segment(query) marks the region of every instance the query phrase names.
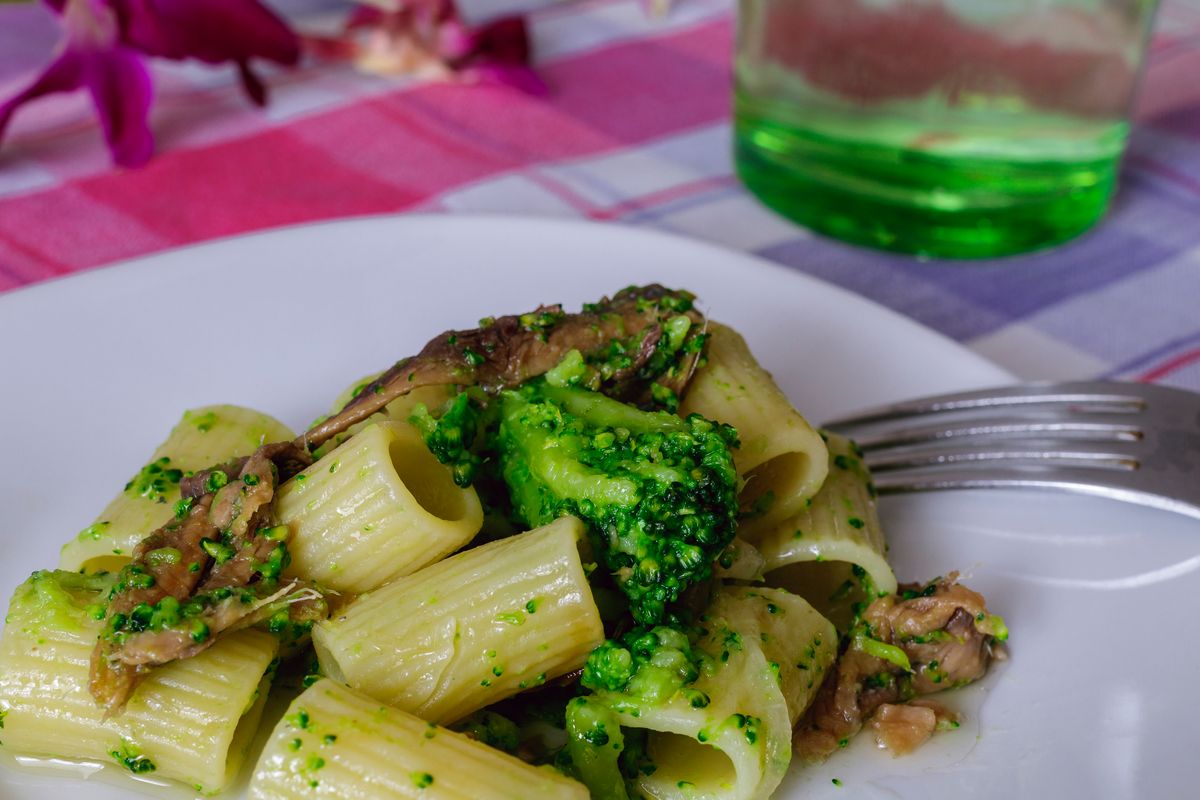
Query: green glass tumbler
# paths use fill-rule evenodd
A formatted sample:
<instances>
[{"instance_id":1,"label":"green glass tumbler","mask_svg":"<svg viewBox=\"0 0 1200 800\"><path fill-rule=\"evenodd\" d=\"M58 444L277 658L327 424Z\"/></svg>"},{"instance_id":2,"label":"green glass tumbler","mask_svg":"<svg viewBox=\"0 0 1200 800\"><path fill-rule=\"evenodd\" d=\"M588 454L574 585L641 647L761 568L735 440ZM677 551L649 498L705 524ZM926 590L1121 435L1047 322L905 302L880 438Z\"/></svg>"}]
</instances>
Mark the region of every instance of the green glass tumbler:
<instances>
[{"instance_id":1,"label":"green glass tumbler","mask_svg":"<svg viewBox=\"0 0 1200 800\"><path fill-rule=\"evenodd\" d=\"M993 258L1047 247L1081 234L1102 218L1113 194L1156 0L741 0L735 72L735 162L741 180L768 206L817 232L859 244L941 258Z\"/></svg>"}]
</instances>

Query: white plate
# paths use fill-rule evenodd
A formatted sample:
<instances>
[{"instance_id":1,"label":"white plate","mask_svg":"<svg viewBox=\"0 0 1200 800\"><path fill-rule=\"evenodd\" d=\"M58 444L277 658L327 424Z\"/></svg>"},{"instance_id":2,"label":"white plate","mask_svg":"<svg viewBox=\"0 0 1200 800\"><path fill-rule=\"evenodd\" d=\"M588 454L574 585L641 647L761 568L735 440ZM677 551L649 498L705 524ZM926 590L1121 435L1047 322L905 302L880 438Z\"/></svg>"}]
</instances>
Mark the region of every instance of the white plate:
<instances>
[{"instance_id":1,"label":"white plate","mask_svg":"<svg viewBox=\"0 0 1200 800\"><path fill-rule=\"evenodd\" d=\"M0 594L5 595L34 568L54 566L60 544L85 525L153 449L185 407L227 401L261 408L301 428L349 381L415 350L436 332L548 301L576 305L631 283L656 281L697 291L714 317L739 327L797 405L813 419L908 396L1005 382L1006 373L940 336L856 296L758 260L690 241L616 227L507 218L405 217L366 219L283 230L179 250L0 297L0 405L8 456L0 467ZM1191 797L1197 781L1195 688L1200 680L1200 648L1195 644L1200 536L1197 523L1101 500L1018 493L960 493L886 500L882 508L899 577L918 581L959 567L1010 623L1013 659L962 702L972 721L903 760L874 751L866 736L819 768L794 771L777 797L993 798L1066 796ZM0 769L0 799L17 800L51 797L119 798L130 794L110 786Z\"/></svg>"}]
</instances>

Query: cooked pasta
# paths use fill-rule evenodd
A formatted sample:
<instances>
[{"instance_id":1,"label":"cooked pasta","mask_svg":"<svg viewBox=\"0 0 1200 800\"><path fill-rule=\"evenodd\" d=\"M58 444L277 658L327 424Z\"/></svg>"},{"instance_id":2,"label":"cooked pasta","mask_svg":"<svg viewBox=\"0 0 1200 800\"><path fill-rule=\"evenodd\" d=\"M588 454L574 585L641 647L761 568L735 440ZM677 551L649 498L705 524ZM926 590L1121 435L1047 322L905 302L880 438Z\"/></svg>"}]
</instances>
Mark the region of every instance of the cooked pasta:
<instances>
[{"instance_id":1,"label":"cooked pasta","mask_svg":"<svg viewBox=\"0 0 1200 800\"><path fill-rule=\"evenodd\" d=\"M1008 630L954 574L897 593L868 473L852 442L814 432L733 330L704 318L689 292L633 286L573 314L551 305L440 334L414 355L342 392L331 412L298 437L270 417L229 405L188 411L147 465L89 528L62 549L62 571L39 571L16 589L0 639L0 744L17 754L104 764L214 793L232 785L242 762L257 760L248 789L251 800L402 797L459 800L768 800L789 770L794 746L807 757L834 752L886 705L888 714L911 697L979 679ZM280 663L288 686L303 685L257 757L251 746Z\"/></svg>"},{"instance_id":2,"label":"cooked pasta","mask_svg":"<svg viewBox=\"0 0 1200 800\"><path fill-rule=\"evenodd\" d=\"M791 723L795 722L813 700L825 676L837 655L837 633L832 624L800 596L778 588L728 586L721 590L707 612L710 617L723 619L744 639L758 640L771 668L777 673Z\"/></svg>"},{"instance_id":3,"label":"cooked pasta","mask_svg":"<svg viewBox=\"0 0 1200 800\"><path fill-rule=\"evenodd\" d=\"M215 405L188 410L148 461L93 522L62 548L58 568L70 571L113 571L129 561L133 549L142 538L171 518L175 502L180 499L179 480L184 475L247 453L265 442L292 438L293 431L268 415L246 408L229 405Z\"/></svg>"},{"instance_id":4,"label":"cooked pasta","mask_svg":"<svg viewBox=\"0 0 1200 800\"><path fill-rule=\"evenodd\" d=\"M482 509L475 489L456 487L448 469L437 462L413 427L407 423L381 422L369 425L279 488L275 504L277 519L290 528L291 575L307 578L337 591L359 593L370 591L445 557L470 541L482 525Z\"/></svg>"},{"instance_id":5,"label":"cooked pasta","mask_svg":"<svg viewBox=\"0 0 1200 800\"><path fill-rule=\"evenodd\" d=\"M681 403L680 415L695 413L732 425L738 432L741 444L734 454L735 464L746 482L738 501L746 514L742 535L747 539L756 531L766 530L800 510L821 486L828 469L826 448L821 438L795 409L767 371L755 359L742 336L724 325L710 322L707 364L698 370Z\"/></svg>"},{"instance_id":6,"label":"cooked pasta","mask_svg":"<svg viewBox=\"0 0 1200 800\"><path fill-rule=\"evenodd\" d=\"M827 479L808 507L766 531L744 534L763 556L769 583L773 572L790 564L808 562L824 565L849 564L862 568L873 586L873 594L891 594L897 590L896 578L886 559L887 545L879 522L870 478L852 442L835 434L826 434L829 450L829 470ZM806 574L811 582L813 570L827 569L822 566L811 568ZM845 569L834 566L840 576ZM817 585L825 586L827 581L818 581Z\"/></svg>"},{"instance_id":7,"label":"cooked pasta","mask_svg":"<svg viewBox=\"0 0 1200 800\"><path fill-rule=\"evenodd\" d=\"M314 796L369 800L382 797L430 800L588 800L588 789L548 767L535 767L484 744L362 695L330 679L320 680L295 699L275 729L254 771L248 793L250 800L297 800Z\"/></svg>"},{"instance_id":8,"label":"cooked pasta","mask_svg":"<svg viewBox=\"0 0 1200 800\"><path fill-rule=\"evenodd\" d=\"M567 516L547 526L460 553L357 599L332 620L317 625L312 634L323 673L384 702L434 722L449 723L475 710L579 668L603 638L603 630L578 551L584 533L579 520Z\"/></svg>"},{"instance_id":9,"label":"cooked pasta","mask_svg":"<svg viewBox=\"0 0 1200 800\"><path fill-rule=\"evenodd\" d=\"M89 660L102 624L94 616L108 582L68 572L37 572L17 589L10 605L6 625L0 637L0 707L4 745L15 752L97 762L196 786L205 793L223 789L235 777L253 739L271 681L270 668L279 646L278 639L266 633L247 630L229 636L194 658L175 662L155 671L140 685L121 715L108 719L89 693Z\"/></svg>"},{"instance_id":10,"label":"cooked pasta","mask_svg":"<svg viewBox=\"0 0 1200 800\"><path fill-rule=\"evenodd\" d=\"M710 661L686 692L678 692L667 701L649 704L620 694L597 692L595 700L611 709L622 727L649 730L648 755L655 769L636 778L638 789L656 800L695 800L699 798L726 798L730 800L761 800L770 796L784 776L790 762L792 718L785 689L798 701L807 685L784 675L799 671L796 664L804 660L803 648L824 631L819 615L797 615L797 632L765 644L761 635L782 632L778 625L759 621L757 598L747 598L743 589L723 589L706 615L707 634L697 645ZM797 610L804 601L789 600L787 611ZM773 658L765 653L770 643Z\"/></svg>"}]
</instances>

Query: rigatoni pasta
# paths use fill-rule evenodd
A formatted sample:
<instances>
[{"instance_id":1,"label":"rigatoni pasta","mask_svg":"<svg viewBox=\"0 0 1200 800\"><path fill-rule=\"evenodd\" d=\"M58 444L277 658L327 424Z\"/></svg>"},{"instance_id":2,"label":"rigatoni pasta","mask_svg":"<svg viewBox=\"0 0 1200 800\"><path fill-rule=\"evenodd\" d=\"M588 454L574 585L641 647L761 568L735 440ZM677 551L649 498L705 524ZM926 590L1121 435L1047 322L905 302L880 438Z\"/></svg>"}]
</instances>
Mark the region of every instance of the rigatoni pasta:
<instances>
[{"instance_id":1,"label":"rigatoni pasta","mask_svg":"<svg viewBox=\"0 0 1200 800\"><path fill-rule=\"evenodd\" d=\"M637 789L655 800L696 800L719 797L728 800L766 800L783 779L791 759L791 720L778 669L765 654L758 629L738 630L721 612L719 599L703 622L708 633L696 646L708 659L696 681L664 702L650 703L601 690L592 699L610 709L622 728L648 730L647 753L655 769L636 778Z\"/></svg>"},{"instance_id":2,"label":"rigatoni pasta","mask_svg":"<svg viewBox=\"0 0 1200 800\"><path fill-rule=\"evenodd\" d=\"M192 659L177 661L155 671L139 686L122 714L107 719L88 691L89 662L101 625L94 612L111 582L75 573L45 571L36 573L16 590L0 640L0 708L4 745L15 752L93 761L156 777L181 781L206 793L219 791L233 779L246 755L262 713L279 644L274 636L253 630L238 631Z\"/></svg>"},{"instance_id":3,"label":"rigatoni pasta","mask_svg":"<svg viewBox=\"0 0 1200 800\"><path fill-rule=\"evenodd\" d=\"M254 771L248 793L250 800L298 800L315 796L340 798L344 800L375 800L382 797L433 800L588 800L588 790L581 784L565 777L550 767L536 767L479 742L373 700L327 678L314 684L294 701L276 727Z\"/></svg>"},{"instance_id":4,"label":"rigatoni pasta","mask_svg":"<svg viewBox=\"0 0 1200 800\"><path fill-rule=\"evenodd\" d=\"M348 391L300 437L257 412L222 406L191 411L121 497L62 556L71 571L36 573L16 591L0 642L0 744L19 753L92 761L186 783L203 794L227 787L249 747L278 666L308 689L294 699L257 762L249 792L253 800L401 797L512 800L767 800L789 769L796 724L798 748L830 752L866 723L877 706L980 677L1005 625L951 575L896 596L867 472L851 442L814 432L733 330L706 320L689 292L633 286L574 315L553 304L441 334L412 356Z\"/></svg>"},{"instance_id":5,"label":"rigatoni pasta","mask_svg":"<svg viewBox=\"0 0 1200 800\"><path fill-rule=\"evenodd\" d=\"M148 461L93 522L62 548L58 568L70 571L114 571L129 561L134 548L140 540L172 517L175 503L180 499L179 482L185 475L248 453L265 442L289 439L294 435L289 428L268 415L251 409L229 405L214 405L188 410Z\"/></svg>"},{"instance_id":6,"label":"rigatoni pasta","mask_svg":"<svg viewBox=\"0 0 1200 800\"><path fill-rule=\"evenodd\" d=\"M890 594L896 591L897 581L886 559L887 546L878 518L871 481L852 442L835 434L826 434L829 450L829 473L824 484L809 506L766 531L752 531L745 534L765 559L764 570L768 575L786 565L801 562L830 563L843 562L860 567L869 578L877 594Z\"/></svg>"},{"instance_id":7,"label":"rigatoni pasta","mask_svg":"<svg viewBox=\"0 0 1200 800\"><path fill-rule=\"evenodd\" d=\"M706 613L711 617L724 620L743 638L758 641L771 668L777 674L792 725L812 702L837 654L838 638L833 625L804 599L783 589L762 587L728 586L722 588Z\"/></svg>"},{"instance_id":8,"label":"rigatoni pasta","mask_svg":"<svg viewBox=\"0 0 1200 800\"><path fill-rule=\"evenodd\" d=\"M355 594L370 591L445 557L470 541L482 526L483 512L475 489L456 487L449 471L430 453L417 431L408 423L383 421L369 425L279 488L275 508L279 522L290 527L291 575L314 580L331 589Z\"/></svg>"},{"instance_id":9,"label":"rigatoni pasta","mask_svg":"<svg viewBox=\"0 0 1200 800\"><path fill-rule=\"evenodd\" d=\"M662 702L649 702L639 693L599 691L592 697L568 705L568 720L578 714L573 726L608 731L615 726L648 731L647 753L655 768L637 777L637 788L648 797L659 799L733 798L757 800L771 796L790 764L792 726L813 699L837 654L837 635L831 624L801 598L783 590L728 585L718 591L701 619L704 633L693 649L700 661L699 678ZM650 676L630 683L654 687L661 678L652 674L675 660L664 659L649 665Z\"/></svg>"},{"instance_id":10,"label":"rigatoni pasta","mask_svg":"<svg viewBox=\"0 0 1200 800\"><path fill-rule=\"evenodd\" d=\"M465 551L357 599L333 619L316 625L312 636L323 673L393 706L438 723L449 723L481 708L578 668L605 636L579 552L584 533L579 519L565 517L541 528Z\"/></svg>"},{"instance_id":11,"label":"rigatoni pasta","mask_svg":"<svg viewBox=\"0 0 1200 800\"><path fill-rule=\"evenodd\" d=\"M777 386L770 374L757 362L741 334L723 325L710 322L707 363L698 370L681 402L680 415L695 413L733 426L739 432L740 446L734 453L734 463L746 482L739 499L745 518L742 527L744 537L750 539L753 532L767 529L797 512L819 489L828 471L826 449L823 441Z\"/></svg>"}]
</instances>

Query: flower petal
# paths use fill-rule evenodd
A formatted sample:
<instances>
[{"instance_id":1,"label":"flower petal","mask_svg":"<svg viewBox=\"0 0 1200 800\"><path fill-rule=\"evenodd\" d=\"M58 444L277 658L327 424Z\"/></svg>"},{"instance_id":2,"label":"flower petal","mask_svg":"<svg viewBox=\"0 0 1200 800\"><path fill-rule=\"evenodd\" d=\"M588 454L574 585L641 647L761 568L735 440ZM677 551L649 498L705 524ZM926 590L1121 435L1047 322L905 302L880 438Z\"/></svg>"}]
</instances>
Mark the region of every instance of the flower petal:
<instances>
[{"instance_id":1,"label":"flower petal","mask_svg":"<svg viewBox=\"0 0 1200 800\"><path fill-rule=\"evenodd\" d=\"M508 16L494 20L478 28L469 28L457 19L451 19L442 24L439 30L439 47L444 57L453 64L465 64L480 61L495 61L512 64L527 64L530 58L530 45L525 19L518 16Z\"/></svg>"},{"instance_id":2,"label":"flower petal","mask_svg":"<svg viewBox=\"0 0 1200 800\"><path fill-rule=\"evenodd\" d=\"M357 5L349 14L344 24L344 28L346 31L377 26L384 22L385 15L379 8L363 5Z\"/></svg>"},{"instance_id":3,"label":"flower petal","mask_svg":"<svg viewBox=\"0 0 1200 800\"><path fill-rule=\"evenodd\" d=\"M139 166L148 160L154 150L153 137L148 126L148 115L152 94L151 79L140 57L132 51L124 47L101 48L82 46L69 41L61 53L29 87L0 105L0 138L16 109L25 103L44 95L87 87L92 97L114 162L122 166Z\"/></svg>"},{"instance_id":4,"label":"flower petal","mask_svg":"<svg viewBox=\"0 0 1200 800\"><path fill-rule=\"evenodd\" d=\"M194 58L210 63L247 60L256 56L290 66L299 60L300 44L297 36L280 17L256 0L109 0L122 20L122 41L151 55L175 59Z\"/></svg>"},{"instance_id":5,"label":"flower petal","mask_svg":"<svg viewBox=\"0 0 1200 800\"><path fill-rule=\"evenodd\" d=\"M0 105L0 137L1 139L12 116L18 107L29 101L48 94L69 91L79 88L82 84L80 59L78 53L70 49L66 49L38 76L31 85Z\"/></svg>"},{"instance_id":6,"label":"flower petal","mask_svg":"<svg viewBox=\"0 0 1200 800\"><path fill-rule=\"evenodd\" d=\"M535 95L547 94L547 86L530 66L530 43L525 19L517 15L494 20L477 29L468 29L456 20L445 23L441 31L443 52L451 66L479 80L507 85Z\"/></svg>"},{"instance_id":7,"label":"flower petal","mask_svg":"<svg viewBox=\"0 0 1200 800\"><path fill-rule=\"evenodd\" d=\"M528 64L530 59L530 44L525 18L517 16L510 16L494 20L476 31L476 56L482 58L512 64Z\"/></svg>"},{"instance_id":8,"label":"flower petal","mask_svg":"<svg viewBox=\"0 0 1200 800\"><path fill-rule=\"evenodd\" d=\"M128 48L117 46L108 50L89 50L80 52L82 80L89 90L101 121L109 148L115 164L128 167L142 166L152 156L154 149L153 136L148 125L148 116L153 94L150 76L140 56Z\"/></svg>"},{"instance_id":9,"label":"flower petal","mask_svg":"<svg viewBox=\"0 0 1200 800\"><path fill-rule=\"evenodd\" d=\"M259 77L252 70L246 60L239 60L237 64L240 79L244 90L255 105L262 107L266 105L267 99L267 89Z\"/></svg>"}]
</instances>

